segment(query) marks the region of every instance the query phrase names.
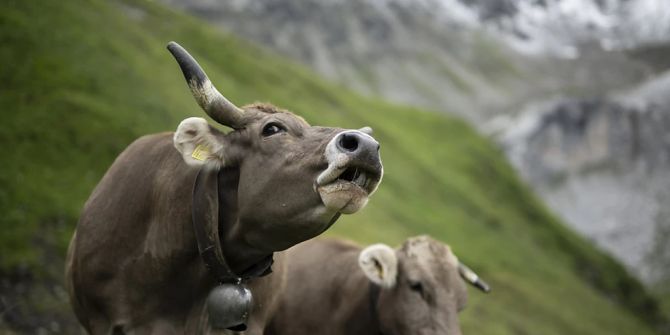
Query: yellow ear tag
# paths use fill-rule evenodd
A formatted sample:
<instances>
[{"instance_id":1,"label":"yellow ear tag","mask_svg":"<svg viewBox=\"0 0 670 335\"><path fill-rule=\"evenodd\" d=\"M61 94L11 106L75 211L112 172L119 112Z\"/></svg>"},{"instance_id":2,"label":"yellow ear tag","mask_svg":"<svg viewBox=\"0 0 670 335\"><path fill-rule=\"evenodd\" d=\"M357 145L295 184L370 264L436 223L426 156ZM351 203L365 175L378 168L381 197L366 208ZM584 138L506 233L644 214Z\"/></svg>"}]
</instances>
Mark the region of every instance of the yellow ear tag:
<instances>
[{"instance_id":1,"label":"yellow ear tag","mask_svg":"<svg viewBox=\"0 0 670 335\"><path fill-rule=\"evenodd\" d=\"M197 160L201 161L205 161L210 154L210 151L208 147L203 145L198 145L192 153L191 157Z\"/></svg>"}]
</instances>

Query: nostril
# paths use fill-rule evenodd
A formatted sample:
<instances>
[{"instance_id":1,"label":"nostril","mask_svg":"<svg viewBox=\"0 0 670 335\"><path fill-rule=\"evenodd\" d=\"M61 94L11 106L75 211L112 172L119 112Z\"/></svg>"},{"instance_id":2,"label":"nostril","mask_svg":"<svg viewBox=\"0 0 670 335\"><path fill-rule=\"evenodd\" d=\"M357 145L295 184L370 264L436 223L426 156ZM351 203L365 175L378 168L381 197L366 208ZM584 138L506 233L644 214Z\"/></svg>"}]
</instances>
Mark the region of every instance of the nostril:
<instances>
[{"instance_id":1,"label":"nostril","mask_svg":"<svg viewBox=\"0 0 670 335\"><path fill-rule=\"evenodd\" d=\"M356 135L352 134L345 134L347 133L340 135L340 138L338 142L339 147L344 150L347 151L351 152L355 151L358 147L359 143L358 138Z\"/></svg>"}]
</instances>

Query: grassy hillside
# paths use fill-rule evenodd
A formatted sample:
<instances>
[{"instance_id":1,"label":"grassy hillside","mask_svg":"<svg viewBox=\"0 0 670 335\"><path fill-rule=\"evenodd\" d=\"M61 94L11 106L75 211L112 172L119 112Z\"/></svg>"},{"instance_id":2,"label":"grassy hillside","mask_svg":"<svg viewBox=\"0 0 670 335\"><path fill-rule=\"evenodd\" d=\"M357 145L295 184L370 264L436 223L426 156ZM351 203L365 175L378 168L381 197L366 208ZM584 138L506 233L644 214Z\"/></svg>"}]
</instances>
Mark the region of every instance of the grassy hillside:
<instances>
[{"instance_id":1,"label":"grassy hillside","mask_svg":"<svg viewBox=\"0 0 670 335\"><path fill-rule=\"evenodd\" d=\"M219 33L196 20L144 1L63 1L37 2L16 0L0 3L0 114L0 141L5 146L0 167L0 316L0 332L35 333L38 326L49 332L73 333L74 323L61 285L62 259L79 211L94 186L119 152L141 134L174 129L185 116L203 115L194 102L173 59L164 48L169 39L179 41L198 58L220 90L238 104L262 100L293 110L314 124L351 127L372 126L381 144L386 174L380 190L362 213L341 219L329 233L368 243L381 241L396 245L409 235L427 233L451 244L457 253L492 284L495 292L486 296L472 290L470 307L461 315L465 334L651 334L660 317L656 304L620 266L560 225L518 180L497 149L462 122L435 114L357 96L318 79L310 72L248 44Z\"/></svg>"}]
</instances>

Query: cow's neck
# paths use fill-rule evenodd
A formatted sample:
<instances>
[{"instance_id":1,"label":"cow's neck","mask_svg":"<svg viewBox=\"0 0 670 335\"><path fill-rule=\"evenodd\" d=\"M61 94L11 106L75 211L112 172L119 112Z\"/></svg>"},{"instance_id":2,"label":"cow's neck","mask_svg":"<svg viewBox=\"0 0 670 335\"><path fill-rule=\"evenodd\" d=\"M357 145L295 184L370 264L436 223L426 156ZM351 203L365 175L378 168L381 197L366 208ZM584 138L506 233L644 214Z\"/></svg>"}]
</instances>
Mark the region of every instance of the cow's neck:
<instances>
[{"instance_id":1,"label":"cow's neck","mask_svg":"<svg viewBox=\"0 0 670 335\"><path fill-rule=\"evenodd\" d=\"M272 257L272 253L258 249L246 243L244 236L240 235L238 210L237 205L237 192L239 180L239 170L232 168L223 168L218 174L219 206L219 233L221 241L222 252L228 265L233 272L243 276L248 275L254 277L265 273L267 268L271 265Z\"/></svg>"},{"instance_id":2,"label":"cow's neck","mask_svg":"<svg viewBox=\"0 0 670 335\"><path fill-rule=\"evenodd\" d=\"M381 288L376 284L369 282L368 291L368 297L367 301L368 303L368 309L371 327L373 330L370 334L376 334L383 335L379 319L378 311L377 307Z\"/></svg>"},{"instance_id":3,"label":"cow's neck","mask_svg":"<svg viewBox=\"0 0 670 335\"><path fill-rule=\"evenodd\" d=\"M251 275L252 278L260 275L271 265L272 253L259 250L249 245L241 238L233 237L235 236L226 239L222 246L223 252L230 267L233 271L239 275L246 276L251 273L255 273L255 275Z\"/></svg>"}]
</instances>

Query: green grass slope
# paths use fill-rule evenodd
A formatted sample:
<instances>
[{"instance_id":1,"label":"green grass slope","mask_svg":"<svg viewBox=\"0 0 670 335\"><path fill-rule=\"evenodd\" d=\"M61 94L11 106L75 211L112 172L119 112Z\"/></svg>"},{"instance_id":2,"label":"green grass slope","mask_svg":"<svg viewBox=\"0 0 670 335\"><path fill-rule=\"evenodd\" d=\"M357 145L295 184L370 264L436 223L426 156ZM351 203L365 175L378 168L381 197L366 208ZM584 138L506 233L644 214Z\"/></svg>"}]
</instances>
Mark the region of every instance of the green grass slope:
<instances>
[{"instance_id":1,"label":"green grass slope","mask_svg":"<svg viewBox=\"0 0 670 335\"><path fill-rule=\"evenodd\" d=\"M518 180L497 149L460 121L440 115L363 98L315 78L314 74L249 44L221 34L201 22L145 1L4 1L0 4L0 142L4 147L0 167L0 333L35 333L37 328L56 333L71 333L76 329L61 283L63 256L79 212L93 187L119 152L135 138L148 133L174 129L184 117L203 115L189 94L178 67L164 47L169 40L179 41L199 59L219 89L238 104L262 100L293 110L314 124L350 127L372 126L381 144L386 174L380 190L361 214L342 218L328 234L347 237L364 243L381 241L396 245L409 235L426 233L451 244L460 257L490 282L495 290L487 296L471 290L471 303L461 316L465 334L652 334L660 319L657 305L638 284L616 263L561 226Z\"/></svg>"}]
</instances>

